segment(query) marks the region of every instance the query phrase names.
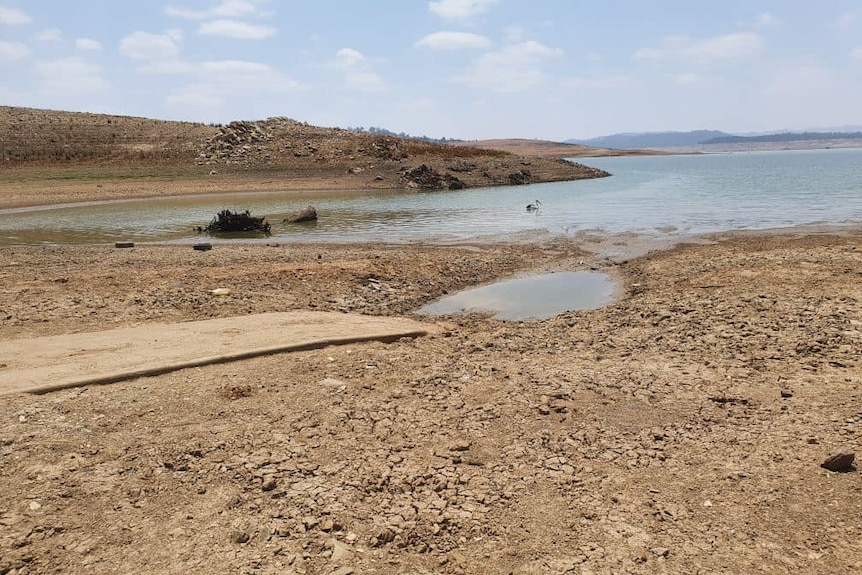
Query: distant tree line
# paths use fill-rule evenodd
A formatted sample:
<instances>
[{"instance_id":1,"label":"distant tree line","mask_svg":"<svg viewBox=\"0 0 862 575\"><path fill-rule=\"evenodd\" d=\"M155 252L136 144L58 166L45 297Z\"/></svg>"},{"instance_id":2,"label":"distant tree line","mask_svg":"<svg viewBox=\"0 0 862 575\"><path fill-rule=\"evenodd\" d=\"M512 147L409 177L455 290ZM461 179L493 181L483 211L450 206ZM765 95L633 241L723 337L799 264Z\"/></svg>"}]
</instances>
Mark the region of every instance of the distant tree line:
<instances>
[{"instance_id":1,"label":"distant tree line","mask_svg":"<svg viewBox=\"0 0 862 575\"><path fill-rule=\"evenodd\" d=\"M725 136L712 138L699 143L704 145L715 144L759 143L791 142L796 141L829 140L851 140L862 139L862 132L803 132L799 133L783 133L758 136Z\"/></svg>"},{"instance_id":2,"label":"distant tree line","mask_svg":"<svg viewBox=\"0 0 862 575\"><path fill-rule=\"evenodd\" d=\"M361 127L348 128L349 130L383 136L396 137L417 141L433 143L445 143L459 141L454 139L448 139L445 137L438 139L432 138L424 135L420 136L414 136L405 132L397 133L391 131L384 128L376 127L372 126L367 128Z\"/></svg>"}]
</instances>

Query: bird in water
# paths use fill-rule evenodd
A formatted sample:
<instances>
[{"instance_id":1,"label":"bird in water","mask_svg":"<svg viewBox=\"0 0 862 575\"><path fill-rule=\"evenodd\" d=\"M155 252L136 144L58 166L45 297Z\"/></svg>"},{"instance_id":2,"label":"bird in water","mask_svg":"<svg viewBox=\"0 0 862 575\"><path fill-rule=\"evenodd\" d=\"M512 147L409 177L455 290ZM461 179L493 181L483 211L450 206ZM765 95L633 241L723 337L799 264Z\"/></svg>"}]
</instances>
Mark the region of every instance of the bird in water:
<instances>
[{"instance_id":1,"label":"bird in water","mask_svg":"<svg viewBox=\"0 0 862 575\"><path fill-rule=\"evenodd\" d=\"M537 198L534 203L528 204L526 207L526 211L531 212L540 210L539 209L539 205L540 207L541 203Z\"/></svg>"}]
</instances>

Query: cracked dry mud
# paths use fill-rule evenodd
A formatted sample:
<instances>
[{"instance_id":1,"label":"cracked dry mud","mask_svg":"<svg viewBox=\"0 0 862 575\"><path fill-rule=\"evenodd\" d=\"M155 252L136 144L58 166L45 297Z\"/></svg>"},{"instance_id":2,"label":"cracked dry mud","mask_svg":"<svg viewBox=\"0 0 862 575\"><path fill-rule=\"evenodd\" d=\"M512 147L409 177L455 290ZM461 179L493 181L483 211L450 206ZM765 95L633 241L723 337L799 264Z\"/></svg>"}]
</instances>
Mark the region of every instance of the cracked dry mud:
<instances>
[{"instance_id":1,"label":"cracked dry mud","mask_svg":"<svg viewBox=\"0 0 862 575\"><path fill-rule=\"evenodd\" d=\"M441 333L419 339L335 347L194 369L102 387L81 388L39 396L6 396L0 408L0 574L92 573L688 573L817 573L862 571L862 476L857 469L833 474L819 465L835 448L862 449L862 236L857 229L817 234L785 233L720 236L708 244L678 246L619 264L591 255L566 238L528 245L482 244L459 246L219 246L205 254L186 247L1 247L0 338L14 338L289 309L339 310L376 315L405 314L447 292L529 270L600 268L609 270L625 287L623 299L601 310L569 312L541 322L502 322L477 316L441 317ZM218 286L231 289L230 296L212 296Z\"/></svg>"}]
</instances>

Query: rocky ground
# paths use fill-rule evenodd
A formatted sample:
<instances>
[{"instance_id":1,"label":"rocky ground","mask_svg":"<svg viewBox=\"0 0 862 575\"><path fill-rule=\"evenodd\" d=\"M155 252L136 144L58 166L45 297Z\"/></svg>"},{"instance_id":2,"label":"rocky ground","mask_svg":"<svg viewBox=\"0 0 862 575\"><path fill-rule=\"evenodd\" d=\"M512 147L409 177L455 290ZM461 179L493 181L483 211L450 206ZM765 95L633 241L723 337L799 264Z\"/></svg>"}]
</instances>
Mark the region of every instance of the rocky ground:
<instances>
[{"instance_id":1,"label":"rocky ground","mask_svg":"<svg viewBox=\"0 0 862 575\"><path fill-rule=\"evenodd\" d=\"M12 338L289 309L341 310L375 315L405 314L451 290L528 270L601 268L616 276L624 287L622 300L601 310L569 312L541 322L502 322L476 316L442 318L439 334L414 340L338 347L213 366L107 386L69 390L41 396L6 396L0 407L0 573L382 573L817 573L862 571L862 476L856 467L839 474L819 466L836 449L862 449L862 233L857 229L839 233L739 235L713 238L715 243L683 245L618 264L583 251L578 242L560 238L528 245L398 246L219 246L206 253L179 246L0 247L0 338ZM230 287L231 296L215 298L209 290Z\"/></svg>"}]
</instances>

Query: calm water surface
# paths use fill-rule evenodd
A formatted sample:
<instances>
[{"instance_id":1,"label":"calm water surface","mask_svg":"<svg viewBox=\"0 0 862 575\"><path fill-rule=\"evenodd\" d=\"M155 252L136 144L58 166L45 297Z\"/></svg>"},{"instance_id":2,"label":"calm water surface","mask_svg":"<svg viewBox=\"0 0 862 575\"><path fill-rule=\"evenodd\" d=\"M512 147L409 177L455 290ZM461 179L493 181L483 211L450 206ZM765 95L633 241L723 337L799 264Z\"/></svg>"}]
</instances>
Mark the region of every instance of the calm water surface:
<instances>
[{"instance_id":1,"label":"calm water surface","mask_svg":"<svg viewBox=\"0 0 862 575\"><path fill-rule=\"evenodd\" d=\"M457 293L420 308L417 313L421 315L443 315L461 312L493 312L493 318L508 320L545 319L569 310L581 310L598 309L612 301L616 285L606 273L582 272L557 272L507 280Z\"/></svg>"},{"instance_id":2,"label":"calm water surface","mask_svg":"<svg viewBox=\"0 0 862 575\"><path fill-rule=\"evenodd\" d=\"M322 192L300 197L287 193L252 193L104 203L49 208L0 211L0 244L95 243L122 241L192 242L200 240L193 230L197 225L206 225L220 209L250 210L253 215L265 215L273 227L273 236L263 241L388 242L445 241L539 233L570 233L598 229L609 233L630 232L661 236L743 229L760 229L816 223L845 224L862 222L862 149L737 153L716 155L603 158L578 160L613 173L611 178L537 185L438 192L407 191L363 193ZM320 217L316 225L282 226L281 219L310 203L316 206ZM525 206L539 198L543 206L538 212L526 213Z\"/></svg>"}]
</instances>

